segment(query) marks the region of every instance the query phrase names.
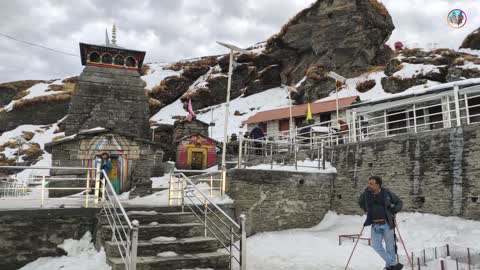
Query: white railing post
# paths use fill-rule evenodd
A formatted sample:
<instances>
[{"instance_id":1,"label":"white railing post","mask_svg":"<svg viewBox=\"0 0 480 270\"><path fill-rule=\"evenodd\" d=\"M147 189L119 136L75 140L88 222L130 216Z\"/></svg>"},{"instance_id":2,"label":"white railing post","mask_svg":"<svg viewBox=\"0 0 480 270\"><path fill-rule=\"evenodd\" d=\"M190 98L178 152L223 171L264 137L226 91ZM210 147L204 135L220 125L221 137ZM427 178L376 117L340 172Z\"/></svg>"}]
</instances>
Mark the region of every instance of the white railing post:
<instances>
[{"instance_id":1,"label":"white railing post","mask_svg":"<svg viewBox=\"0 0 480 270\"><path fill-rule=\"evenodd\" d=\"M170 172L169 190L169 206L172 206L173 204L174 188L174 178L173 171Z\"/></svg>"},{"instance_id":2,"label":"white railing post","mask_svg":"<svg viewBox=\"0 0 480 270\"><path fill-rule=\"evenodd\" d=\"M211 175L210 178L210 198L213 198L213 175ZM222 176L223 178L223 175Z\"/></svg>"},{"instance_id":3,"label":"white railing post","mask_svg":"<svg viewBox=\"0 0 480 270\"><path fill-rule=\"evenodd\" d=\"M241 220L240 227L241 234L240 247L240 269L242 270L246 270L247 263L246 260L246 218L245 214L241 214L240 217L240 222Z\"/></svg>"},{"instance_id":4,"label":"white railing post","mask_svg":"<svg viewBox=\"0 0 480 270\"><path fill-rule=\"evenodd\" d=\"M416 104L413 104L413 110L414 126L414 132L417 133L417 124L416 109Z\"/></svg>"},{"instance_id":5,"label":"white railing post","mask_svg":"<svg viewBox=\"0 0 480 270\"><path fill-rule=\"evenodd\" d=\"M446 118L447 124L444 126L449 127L453 126L451 124L451 110L450 101L450 97L447 93L446 98L446 103L447 107L446 105L447 113Z\"/></svg>"},{"instance_id":6,"label":"white railing post","mask_svg":"<svg viewBox=\"0 0 480 270\"><path fill-rule=\"evenodd\" d=\"M386 110L384 110L384 125L385 137L388 137L388 130L387 115Z\"/></svg>"},{"instance_id":7,"label":"white railing post","mask_svg":"<svg viewBox=\"0 0 480 270\"><path fill-rule=\"evenodd\" d=\"M41 208L45 207L44 206L45 188L45 176L42 176L41 191Z\"/></svg>"},{"instance_id":8,"label":"white railing post","mask_svg":"<svg viewBox=\"0 0 480 270\"><path fill-rule=\"evenodd\" d=\"M100 177L103 172L101 170L101 161L99 160L97 160L96 168L95 172L95 180L94 203L94 207L96 207L98 206L99 192L99 187ZM105 179L105 176L104 177Z\"/></svg>"},{"instance_id":9,"label":"white railing post","mask_svg":"<svg viewBox=\"0 0 480 270\"><path fill-rule=\"evenodd\" d=\"M240 136L239 141L239 152L238 161L237 168L239 168L240 170L242 163L242 154L243 140L243 136Z\"/></svg>"},{"instance_id":10,"label":"white railing post","mask_svg":"<svg viewBox=\"0 0 480 270\"><path fill-rule=\"evenodd\" d=\"M88 208L89 204L89 197L90 181L90 173L91 172L87 171L87 180L86 184L85 199L85 207Z\"/></svg>"},{"instance_id":11,"label":"white railing post","mask_svg":"<svg viewBox=\"0 0 480 270\"><path fill-rule=\"evenodd\" d=\"M222 182L221 197L223 201L224 197L226 189L226 176L227 170L225 167L224 170L222 172Z\"/></svg>"},{"instance_id":12,"label":"white railing post","mask_svg":"<svg viewBox=\"0 0 480 270\"><path fill-rule=\"evenodd\" d=\"M471 124L470 123L470 115L469 111L468 96L466 92L464 95L465 109L466 113L467 125Z\"/></svg>"},{"instance_id":13,"label":"white railing post","mask_svg":"<svg viewBox=\"0 0 480 270\"><path fill-rule=\"evenodd\" d=\"M138 239L139 223L137 220L133 220L132 223L132 227L133 227L131 235L131 248L130 253L131 251L130 258L130 266L128 270L136 270L137 255L138 243Z\"/></svg>"},{"instance_id":14,"label":"white railing post","mask_svg":"<svg viewBox=\"0 0 480 270\"><path fill-rule=\"evenodd\" d=\"M357 142L357 138L356 131L357 127L356 126L356 112L354 112L356 111L352 112L352 117L353 133L353 142Z\"/></svg>"},{"instance_id":15,"label":"white railing post","mask_svg":"<svg viewBox=\"0 0 480 270\"><path fill-rule=\"evenodd\" d=\"M454 85L454 96L455 108L456 120L457 126L461 126L461 118L459 102L459 89L458 85Z\"/></svg>"}]
</instances>

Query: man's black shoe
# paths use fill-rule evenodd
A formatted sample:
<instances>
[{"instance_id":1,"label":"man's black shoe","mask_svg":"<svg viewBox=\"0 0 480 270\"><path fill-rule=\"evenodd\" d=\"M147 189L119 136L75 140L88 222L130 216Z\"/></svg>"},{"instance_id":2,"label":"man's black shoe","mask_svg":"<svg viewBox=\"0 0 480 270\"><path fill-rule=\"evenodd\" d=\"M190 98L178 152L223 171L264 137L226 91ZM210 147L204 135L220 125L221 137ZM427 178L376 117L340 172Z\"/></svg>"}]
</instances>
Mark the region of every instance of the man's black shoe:
<instances>
[{"instance_id":1,"label":"man's black shoe","mask_svg":"<svg viewBox=\"0 0 480 270\"><path fill-rule=\"evenodd\" d=\"M391 266L387 269L392 270L399 270L403 269L403 264L399 263L395 264L397 265Z\"/></svg>"}]
</instances>

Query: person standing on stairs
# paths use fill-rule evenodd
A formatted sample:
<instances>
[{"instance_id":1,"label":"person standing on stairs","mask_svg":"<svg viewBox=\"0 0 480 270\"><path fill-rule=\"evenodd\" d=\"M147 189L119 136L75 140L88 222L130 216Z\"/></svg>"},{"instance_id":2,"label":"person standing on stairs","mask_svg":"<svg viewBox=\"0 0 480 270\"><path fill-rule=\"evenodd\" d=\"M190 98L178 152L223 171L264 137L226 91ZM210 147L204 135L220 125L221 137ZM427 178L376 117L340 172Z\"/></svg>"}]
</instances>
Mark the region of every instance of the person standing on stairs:
<instances>
[{"instance_id":1,"label":"person standing on stairs","mask_svg":"<svg viewBox=\"0 0 480 270\"><path fill-rule=\"evenodd\" d=\"M368 180L368 186L359 198L359 206L367 213L367 217L364 226L371 226L371 231L372 247L382 258L386 263L385 270L399 270L403 268L402 264L397 262L395 238L395 214L401 211L403 204L397 195L387 189L382 187L382 179L378 176L371 176ZM386 242L384 248L382 241Z\"/></svg>"}]
</instances>

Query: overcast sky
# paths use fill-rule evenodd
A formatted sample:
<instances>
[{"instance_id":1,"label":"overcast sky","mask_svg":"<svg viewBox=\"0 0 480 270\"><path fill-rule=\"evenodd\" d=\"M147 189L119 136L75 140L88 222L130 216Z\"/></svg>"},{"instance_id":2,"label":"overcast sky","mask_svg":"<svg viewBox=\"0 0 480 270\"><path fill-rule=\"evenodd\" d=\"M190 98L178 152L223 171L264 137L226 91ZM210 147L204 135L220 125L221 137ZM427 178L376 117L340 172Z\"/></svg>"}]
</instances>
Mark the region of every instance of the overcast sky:
<instances>
[{"instance_id":1,"label":"overcast sky","mask_svg":"<svg viewBox=\"0 0 480 270\"><path fill-rule=\"evenodd\" d=\"M105 27L111 30L111 26L114 21L118 28L117 42L120 46L147 51L146 62L159 61L174 61L186 58L223 53L224 49L215 43L216 40L229 42L244 48L264 40L276 33L287 20L301 10L309 6L315 0L160 0L156 1L130 0L88 0L76 1L44 0L40 1L28 0L0 1L0 33L74 54L79 54L78 42L102 44L104 40ZM396 28L389 42L400 40L406 43L425 47L429 43L438 43L437 47L458 48L464 37L480 26L480 0L382 0L391 14ZM79 58L53 52L14 41L0 36L0 82L27 79L48 79L78 75L82 69ZM453 8L459 8L467 12L468 22L464 28L456 30L449 27L446 20L447 13Z\"/></svg>"}]
</instances>

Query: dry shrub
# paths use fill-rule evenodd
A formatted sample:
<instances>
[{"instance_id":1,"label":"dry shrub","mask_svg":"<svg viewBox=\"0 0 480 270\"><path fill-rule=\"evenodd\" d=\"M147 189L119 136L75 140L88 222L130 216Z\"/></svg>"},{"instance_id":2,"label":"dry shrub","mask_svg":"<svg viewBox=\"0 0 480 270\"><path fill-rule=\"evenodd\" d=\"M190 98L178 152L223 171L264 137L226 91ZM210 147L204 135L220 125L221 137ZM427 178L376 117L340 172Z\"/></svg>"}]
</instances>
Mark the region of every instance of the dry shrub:
<instances>
[{"instance_id":1,"label":"dry shrub","mask_svg":"<svg viewBox=\"0 0 480 270\"><path fill-rule=\"evenodd\" d=\"M376 81L372 79L372 80L363 81L363 82L357 84L356 88L359 92L363 93L367 92L367 91L372 89L376 85Z\"/></svg>"},{"instance_id":2,"label":"dry shrub","mask_svg":"<svg viewBox=\"0 0 480 270\"><path fill-rule=\"evenodd\" d=\"M463 59L466 61L468 61L478 65L480 65L480 58L477 57L473 55L469 55L467 54L463 56Z\"/></svg>"},{"instance_id":3,"label":"dry shrub","mask_svg":"<svg viewBox=\"0 0 480 270\"><path fill-rule=\"evenodd\" d=\"M452 65L456 66L460 66L465 64L465 60L462 56L461 58L456 58L452 64Z\"/></svg>"},{"instance_id":4,"label":"dry shrub","mask_svg":"<svg viewBox=\"0 0 480 270\"><path fill-rule=\"evenodd\" d=\"M69 82L65 82L64 84L58 85L49 85L47 90L46 91L46 92L51 91L73 91L74 87L75 87L75 83Z\"/></svg>"},{"instance_id":5,"label":"dry shrub","mask_svg":"<svg viewBox=\"0 0 480 270\"><path fill-rule=\"evenodd\" d=\"M158 112L162 107L162 103L156 99L150 98L149 98L148 102L149 108L149 112L151 116L152 116Z\"/></svg>"},{"instance_id":6,"label":"dry shrub","mask_svg":"<svg viewBox=\"0 0 480 270\"><path fill-rule=\"evenodd\" d=\"M58 103L68 101L71 99L72 91L67 91L57 94L50 95L44 96L39 96L31 99L19 100L15 102L12 111L18 110L24 108L28 106L35 106L40 104L49 103Z\"/></svg>"},{"instance_id":7,"label":"dry shrub","mask_svg":"<svg viewBox=\"0 0 480 270\"><path fill-rule=\"evenodd\" d=\"M23 90L25 91L22 91L18 93L14 96L13 100L19 100L26 96L30 93L28 90Z\"/></svg>"},{"instance_id":8,"label":"dry shrub","mask_svg":"<svg viewBox=\"0 0 480 270\"><path fill-rule=\"evenodd\" d=\"M75 84L77 82L78 78L78 76L73 76L75 77L70 77L63 80L62 79L62 83L71 83Z\"/></svg>"},{"instance_id":9,"label":"dry shrub","mask_svg":"<svg viewBox=\"0 0 480 270\"><path fill-rule=\"evenodd\" d=\"M402 55L405 57L408 57L415 56L420 52L423 50L419 48L415 48L409 49L410 48L406 48L402 51Z\"/></svg>"},{"instance_id":10,"label":"dry shrub","mask_svg":"<svg viewBox=\"0 0 480 270\"><path fill-rule=\"evenodd\" d=\"M41 157L43 153L43 151L38 143L29 143L28 146L30 147L21 150L20 153L20 155L25 155L25 157L22 157L23 160L28 162L31 163L32 163L39 160L39 157Z\"/></svg>"},{"instance_id":11,"label":"dry shrub","mask_svg":"<svg viewBox=\"0 0 480 270\"><path fill-rule=\"evenodd\" d=\"M17 141L12 141L14 140L10 141L9 141L0 146L0 148L3 148L2 152L5 148L10 148L14 149L20 147L21 143Z\"/></svg>"},{"instance_id":12,"label":"dry shrub","mask_svg":"<svg viewBox=\"0 0 480 270\"><path fill-rule=\"evenodd\" d=\"M12 166L16 165L16 159L14 158L8 158L6 157L2 154L0 154L0 166Z\"/></svg>"},{"instance_id":13,"label":"dry shrub","mask_svg":"<svg viewBox=\"0 0 480 270\"><path fill-rule=\"evenodd\" d=\"M27 141L29 141L34 137L35 133L31 132L23 131L21 137L25 139Z\"/></svg>"},{"instance_id":14,"label":"dry shrub","mask_svg":"<svg viewBox=\"0 0 480 270\"><path fill-rule=\"evenodd\" d=\"M173 70L175 71L179 71L186 68L187 67L189 67L194 66L192 67L208 66L212 67L217 65L218 64L217 57L215 56L208 56L192 61L182 61L172 64L169 66L165 67L165 69Z\"/></svg>"},{"instance_id":15,"label":"dry shrub","mask_svg":"<svg viewBox=\"0 0 480 270\"><path fill-rule=\"evenodd\" d=\"M147 64L143 64L140 70L140 75L143 76L147 74L150 69L150 66Z\"/></svg>"},{"instance_id":16,"label":"dry shrub","mask_svg":"<svg viewBox=\"0 0 480 270\"><path fill-rule=\"evenodd\" d=\"M59 140L65 138L65 136L63 135L59 135L61 136L56 136L52 138L52 142L58 141Z\"/></svg>"},{"instance_id":17,"label":"dry shrub","mask_svg":"<svg viewBox=\"0 0 480 270\"><path fill-rule=\"evenodd\" d=\"M38 80L22 80L24 81L19 81L11 82L0 84L0 88L9 88L21 91L23 91L31 87L36 84L41 83L46 83L46 81Z\"/></svg>"}]
</instances>

